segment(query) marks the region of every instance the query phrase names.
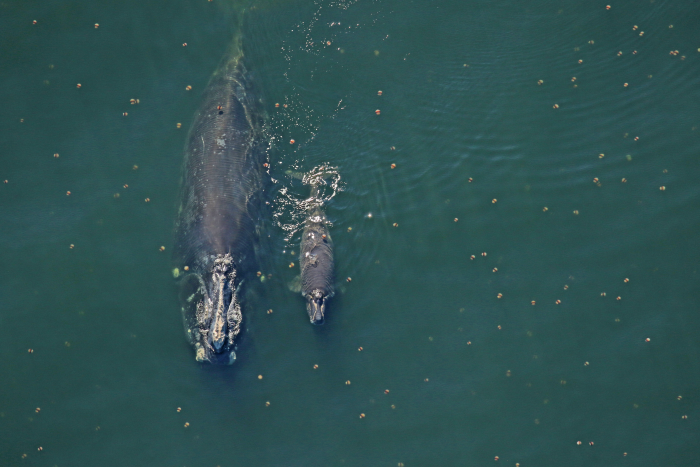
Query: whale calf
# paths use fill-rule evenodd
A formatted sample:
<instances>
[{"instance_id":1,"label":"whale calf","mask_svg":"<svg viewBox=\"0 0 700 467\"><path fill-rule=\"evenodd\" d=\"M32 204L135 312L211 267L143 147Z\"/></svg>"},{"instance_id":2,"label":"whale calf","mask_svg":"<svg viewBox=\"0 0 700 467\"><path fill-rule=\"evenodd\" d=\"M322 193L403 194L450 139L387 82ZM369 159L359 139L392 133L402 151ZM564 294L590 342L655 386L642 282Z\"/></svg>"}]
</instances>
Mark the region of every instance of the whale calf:
<instances>
[{"instance_id":1,"label":"whale calf","mask_svg":"<svg viewBox=\"0 0 700 467\"><path fill-rule=\"evenodd\" d=\"M197 361L230 364L236 359L235 350L244 315L241 305L241 284L254 265L253 245L259 214L258 200L262 187L264 152L259 146L261 122L257 99L252 90L240 48L233 46L212 77L203 95L202 104L196 113L187 139L182 170L180 205L175 228L174 265L173 274L179 281L181 306L187 337L195 349Z\"/></svg>"},{"instance_id":2,"label":"whale calf","mask_svg":"<svg viewBox=\"0 0 700 467\"><path fill-rule=\"evenodd\" d=\"M306 300L306 306L311 323L316 324L324 324L327 300L334 295L334 265L333 244L328 228L329 223L323 210L317 183L312 182L311 196L310 200L311 206L308 210L308 214L306 218L302 235L300 254L301 282L301 294Z\"/></svg>"}]
</instances>

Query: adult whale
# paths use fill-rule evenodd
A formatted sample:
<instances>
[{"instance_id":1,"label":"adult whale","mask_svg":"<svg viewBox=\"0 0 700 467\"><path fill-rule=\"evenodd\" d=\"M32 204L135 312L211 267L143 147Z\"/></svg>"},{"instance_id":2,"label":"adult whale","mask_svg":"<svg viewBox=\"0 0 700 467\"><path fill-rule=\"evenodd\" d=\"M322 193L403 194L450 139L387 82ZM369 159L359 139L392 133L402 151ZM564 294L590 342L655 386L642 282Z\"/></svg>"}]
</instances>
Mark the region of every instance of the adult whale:
<instances>
[{"instance_id":1,"label":"adult whale","mask_svg":"<svg viewBox=\"0 0 700 467\"><path fill-rule=\"evenodd\" d=\"M258 111L258 100L251 87L240 47L236 42L231 48L208 84L188 135L182 172L180 205L176 225L173 272L180 284L180 297L186 335L195 348L197 361L230 364L236 359L235 349L243 318L241 306L241 283L254 264L254 242L259 213L258 201L262 186L264 151L260 148L261 115Z\"/></svg>"}]
</instances>

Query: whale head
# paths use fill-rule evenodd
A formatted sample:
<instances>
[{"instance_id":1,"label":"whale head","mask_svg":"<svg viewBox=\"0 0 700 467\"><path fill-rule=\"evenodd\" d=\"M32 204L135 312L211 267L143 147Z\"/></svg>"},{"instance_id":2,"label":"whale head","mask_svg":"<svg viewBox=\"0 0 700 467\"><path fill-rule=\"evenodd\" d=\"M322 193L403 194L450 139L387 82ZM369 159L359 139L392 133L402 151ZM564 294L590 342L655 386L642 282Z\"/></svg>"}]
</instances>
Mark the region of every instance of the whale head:
<instances>
[{"instance_id":1,"label":"whale head","mask_svg":"<svg viewBox=\"0 0 700 467\"><path fill-rule=\"evenodd\" d=\"M186 332L196 351L196 361L207 362L214 364L232 364L236 357L235 350L236 342L235 338L239 334L242 315L236 289L236 268L229 254L216 256L212 265L204 274L191 274L187 284L193 293L183 297L183 314Z\"/></svg>"},{"instance_id":2,"label":"whale head","mask_svg":"<svg viewBox=\"0 0 700 467\"><path fill-rule=\"evenodd\" d=\"M326 307L326 300L327 296L319 289L315 289L305 296L307 303L307 311L312 324L320 325L324 323Z\"/></svg>"}]
</instances>

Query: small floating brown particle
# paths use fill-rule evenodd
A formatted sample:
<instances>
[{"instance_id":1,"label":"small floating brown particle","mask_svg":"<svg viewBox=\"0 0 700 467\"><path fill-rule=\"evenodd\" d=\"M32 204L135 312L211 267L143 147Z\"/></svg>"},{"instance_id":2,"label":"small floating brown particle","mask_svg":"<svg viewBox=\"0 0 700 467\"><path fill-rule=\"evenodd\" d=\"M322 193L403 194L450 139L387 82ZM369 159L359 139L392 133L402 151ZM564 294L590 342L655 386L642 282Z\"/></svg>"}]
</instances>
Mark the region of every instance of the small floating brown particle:
<instances>
[{"instance_id":1,"label":"small floating brown particle","mask_svg":"<svg viewBox=\"0 0 700 467\"><path fill-rule=\"evenodd\" d=\"M561 300L556 300L556 302L554 303L558 304L556 305L561 304Z\"/></svg>"},{"instance_id":2,"label":"small floating brown particle","mask_svg":"<svg viewBox=\"0 0 700 467\"><path fill-rule=\"evenodd\" d=\"M59 158L59 153L54 153L54 158Z\"/></svg>"},{"instance_id":3,"label":"small floating brown particle","mask_svg":"<svg viewBox=\"0 0 700 467\"><path fill-rule=\"evenodd\" d=\"M189 425L189 422L186 422L184 425L185 428L189 427L190 423Z\"/></svg>"},{"instance_id":4,"label":"small floating brown particle","mask_svg":"<svg viewBox=\"0 0 700 467\"><path fill-rule=\"evenodd\" d=\"M133 165L132 168L132 170L137 170L139 168L138 165Z\"/></svg>"},{"instance_id":5,"label":"small floating brown particle","mask_svg":"<svg viewBox=\"0 0 700 467\"><path fill-rule=\"evenodd\" d=\"M470 183L473 182L473 178L469 177L471 178L468 178L468 182Z\"/></svg>"},{"instance_id":6,"label":"small floating brown particle","mask_svg":"<svg viewBox=\"0 0 700 467\"><path fill-rule=\"evenodd\" d=\"M189 266L184 266L184 270L187 271L189 270Z\"/></svg>"},{"instance_id":7,"label":"small floating brown particle","mask_svg":"<svg viewBox=\"0 0 700 467\"><path fill-rule=\"evenodd\" d=\"M191 87L193 86L189 85L187 87L186 85L186 90L189 91L193 88Z\"/></svg>"},{"instance_id":8,"label":"small floating brown particle","mask_svg":"<svg viewBox=\"0 0 700 467\"><path fill-rule=\"evenodd\" d=\"M349 282L353 281L352 280L352 278L351 277L347 277L346 281Z\"/></svg>"},{"instance_id":9,"label":"small floating brown particle","mask_svg":"<svg viewBox=\"0 0 700 467\"><path fill-rule=\"evenodd\" d=\"M581 59L577 61L579 62L577 63L582 64L583 62L583 60Z\"/></svg>"},{"instance_id":10,"label":"small floating brown particle","mask_svg":"<svg viewBox=\"0 0 700 467\"><path fill-rule=\"evenodd\" d=\"M267 314L272 314L273 312L273 310L272 309L268 309L267 312Z\"/></svg>"},{"instance_id":11,"label":"small floating brown particle","mask_svg":"<svg viewBox=\"0 0 700 467\"><path fill-rule=\"evenodd\" d=\"M626 183L627 181L627 179L626 178L622 178L621 181L622 183Z\"/></svg>"},{"instance_id":12,"label":"small floating brown particle","mask_svg":"<svg viewBox=\"0 0 700 467\"><path fill-rule=\"evenodd\" d=\"M622 51L619 51L617 54L617 56L621 56L622 55Z\"/></svg>"},{"instance_id":13,"label":"small floating brown particle","mask_svg":"<svg viewBox=\"0 0 700 467\"><path fill-rule=\"evenodd\" d=\"M398 223L393 223L393 227L398 227Z\"/></svg>"},{"instance_id":14,"label":"small floating brown particle","mask_svg":"<svg viewBox=\"0 0 700 467\"><path fill-rule=\"evenodd\" d=\"M624 281L626 283L630 282L629 281L629 278L625 278Z\"/></svg>"},{"instance_id":15,"label":"small floating brown particle","mask_svg":"<svg viewBox=\"0 0 700 467\"><path fill-rule=\"evenodd\" d=\"M70 244L69 248L72 249L74 248L74 244Z\"/></svg>"},{"instance_id":16,"label":"small floating brown particle","mask_svg":"<svg viewBox=\"0 0 700 467\"><path fill-rule=\"evenodd\" d=\"M493 271L494 273L498 271L498 268L493 268Z\"/></svg>"},{"instance_id":17,"label":"small floating brown particle","mask_svg":"<svg viewBox=\"0 0 700 467\"><path fill-rule=\"evenodd\" d=\"M99 28L99 24L97 23L94 24L95 29Z\"/></svg>"},{"instance_id":18,"label":"small floating brown particle","mask_svg":"<svg viewBox=\"0 0 700 467\"><path fill-rule=\"evenodd\" d=\"M599 180L597 177L593 179L593 183L598 183L599 181Z\"/></svg>"},{"instance_id":19,"label":"small floating brown particle","mask_svg":"<svg viewBox=\"0 0 700 467\"><path fill-rule=\"evenodd\" d=\"M36 413L39 413L41 410L38 406L35 410Z\"/></svg>"},{"instance_id":20,"label":"small floating brown particle","mask_svg":"<svg viewBox=\"0 0 700 467\"><path fill-rule=\"evenodd\" d=\"M290 139L290 144L293 144L291 145L295 144L295 140L294 139Z\"/></svg>"},{"instance_id":21,"label":"small floating brown particle","mask_svg":"<svg viewBox=\"0 0 700 467\"><path fill-rule=\"evenodd\" d=\"M429 378L425 378L424 381L425 382L429 382Z\"/></svg>"},{"instance_id":22,"label":"small floating brown particle","mask_svg":"<svg viewBox=\"0 0 700 467\"><path fill-rule=\"evenodd\" d=\"M379 95L377 96L381 96L382 95L382 91L380 89L377 94Z\"/></svg>"},{"instance_id":23,"label":"small floating brown particle","mask_svg":"<svg viewBox=\"0 0 700 467\"><path fill-rule=\"evenodd\" d=\"M624 87L628 87L628 83L624 83L623 85Z\"/></svg>"},{"instance_id":24,"label":"small floating brown particle","mask_svg":"<svg viewBox=\"0 0 700 467\"><path fill-rule=\"evenodd\" d=\"M499 459L499 456L495 456L494 459L496 461L500 460Z\"/></svg>"},{"instance_id":25,"label":"small floating brown particle","mask_svg":"<svg viewBox=\"0 0 700 467\"><path fill-rule=\"evenodd\" d=\"M536 303L535 299L534 301L533 299L531 302L531 306L532 304L534 306Z\"/></svg>"},{"instance_id":26,"label":"small floating brown particle","mask_svg":"<svg viewBox=\"0 0 700 467\"><path fill-rule=\"evenodd\" d=\"M589 366L589 362L587 360L584 364L584 366Z\"/></svg>"},{"instance_id":27,"label":"small floating brown particle","mask_svg":"<svg viewBox=\"0 0 700 467\"><path fill-rule=\"evenodd\" d=\"M659 189L662 191L665 191L666 189L666 187L665 186L661 186Z\"/></svg>"},{"instance_id":28,"label":"small floating brown particle","mask_svg":"<svg viewBox=\"0 0 700 467\"><path fill-rule=\"evenodd\" d=\"M43 451L43 447L40 446L36 449L39 451Z\"/></svg>"},{"instance_id":29,"label":"small floating brown particle","mask_svg":"<svg viewBox=\"0 0 700 467\"><path fill-rule=\"evenodd\" d=\"M395 169L396 168L396 164L394 163L393 163L390 165L391 169Z\"/></svg>"},{"instance_id":30,"label":"small floating brown particle","mask_svg":"<svg viewBox=\"0 0 700 467\"><path fill-rule=\"evenodd\" d=\"M258 379L261 380L263 379L263 376L262 375L258 375Z\"/></svg>"},{"instance_id":31,"label":"small floating brown particle","mask_svg":"<svg viewBox=\"0 0 700 467\"><path fill-rule=\"evenodd\" d=\"M583 443L580 441L581 440L577 441L577 443L575 444L580 445Z\"/></svg>"},{"instance_id":32,"label":"small floating brown particle","mask_svg":"<svg viewBox=\"0 0 700 467\"><path fill-rule=\"evenodd\" d=\"M358 350L358 351L362 351L363 349L363 347L359 347Z\"/></svg>"},{"instance_id":33,"label":"small floating brown particle","mask_svg":"<svg viewBox=\"0 0 700 467\"><path fill-rule=\"evenodd\" d=\"M160 252L165 251L165 247L163 246L162 245L159 249Z\"/></svg>"},{"instance_id":34,"label":"small floating brown particle","mask_svg":"<svg viewBox=\"0 0 700 467\"><path fill-rule=\"evenodd\" d=\"M280 104L279 103L275 103L275 108L279 108Z\"/></svg>"},{"instance_id":35,"label":"small floating brown particle","mask_svg":"<svg viewBox=\"0 0 700 467\"><path fill-rule=\"evenodd\" d=\"M554 109L558 109L559 107L559 105L558 104L554 104L553 107Z\"/></svg>"},{"instance_id":36,"label":"small floating brown particle","mask_svg":"<svg viewBox=\"0 0 700 467\"><path fill-rule=\"evenodd\" d=\"M548 207L546 206L544 207L543 208L543 212L547 212L548 211Z\"/></svg>"},{"instance_id":37,"label":"small floating brown particle","mask_svg":"<svg viewBox=\"0 0 700 467\"><path fill-rule=\"evenodd\" d=\"M487 255L487 253L486 252L482 252L481 255L482 257L486 257Z\"/></svg>"},{"instance_id":38,"label":"small floating brown particle","mask_svg":"<svg viewBox=\"0 0 700 467\"><path fill-rule=\"evenodd\" d=\"M179 130L182 126L182 125L181 123L177 123L176 126Z\"/></svg>"},{"instance_id":39,"label":"small floating brown particle","mask_svg":"<svg viewBox=\"0 0 700 467\"><path fill-rule=\"evenodd\" d=\"M128 116L128 113L127 112L123 112L123 116L126 116L124 117Z\"/></svg>"},{"instance_id":40,"label":"small floating brown particle","mask_svg":"<svg viewBox=\"0 0 700 467\"><path fill-rule=\"evenodd\" d=\"M579 211L578 210L574 210L573 213L575 215L579 215Z\"/></svg>"},{"instance_id":41,"label":"small floating brown particle","mask_svg":"<svg viewBox=\"0 0 700 467\"><path fill-rule=\"evenodd\" d=\"M79 82L76 87L78 88L82 88L80 87L82 86Z\"/></svg>"},{"instance_id":42,"label":"small floating brown particle","mask_svg":"<svg viewBox=\"0 0 700 467\"><path fill-rule=\"evenodd\" d=\"M545 82L544 81L540 79L540 80L537 81L538 86L539 85L541 85Z\"/></svg>"},{"instance_id":43,"label":"small floating brown particle","mask_svg":"<svg viewBox=\"0 0 700 467\"><path fill-rule=\"evenodd\" d=\"M458 218L454 218L454 222L458 222Z\"/></svg>"},{"instance_id":44,"label":"small floating brown particle","mask_svg":"<svg viewBox=\"0 0 700 467\"><path fill-rule=\"evenodd\" d=\"M318 369L318 364L314 364L313 367L313 369Z\"/></svg>"},{"instance_id":45,"label":"small floating brown particle","mask_svg":"<svg viewBox=\"0 0 700 467\"><path fill-rule=\"evenodd\" d=\"M600 155L599 153L599 158L601 159L605 157L605 156L602 152Z\"/></svg>"},{"instance_id":46,"label":"small floating brown particle","mask_svg":"<svg viewBox=\"0 0 700 467\"><path fill-rule=\"evenodd\" d=\"M606 9L609 10L611 9L611 6L610 5L606 5Z\"/></svg>"},{"instance_id":47,"label":"small floating brown particle","mask_svg":"<svg viewBox=\"0 0 700 467\"><path fill-rule=\"evenodd\" d=\"M650 338L646 338L645 340L646 342L650 342L651 339Z\"/></svg>"},{"instance_id":48,"label":"small floating brown particle","mask_svg":"<svg viewBox=\"0 0 700 467\"><path fill-rule=\"evenodd\" d=\"M176 411L179 413L180 413L182 409L180 408L182 407L177 407Z\"/></svg>"},{"instance_id":49,"label":"small floating brown particle","mask_svg":"<svg viewBox=\"0 0 700 467\"><path fill-rule=\"evenodd\" d=\"M378 115L380 115L381 112L378 108L376 111L375 109L375 114Z\"/></svg>"},{"instance_id":50,"label":"small floating brown particle","mask_svg":"<svg viewBox=\"0 0 700 467\"><path fill-rule=\"evenodd\" d=\"M350 385L351 383L351 381L350 380L346 380L345 385Z\"/></svg>"},{"instance_id":51,"label":"small floating brown particle","mask_svg":"<svg viewBox=\"0 0 700 467\"><path fill-rule=\"evenodd\" d=\"M493 204L497 203L497 199L495 198L493 199L492 200L492 204Z\"/></svg>"},{"instance_id":52,"label":"small floating brown particle","mask_svg":"<svg viewBox=\"0 0 700 467\"><path fill-rule=\"evenodd\" d=\"M67 196L70 196L71 194L70 190L69 192L68 190L66 193Z\"/></svg>"},{"instance_id":53,"label":"small floating brown particle","mask_svg":"<svg viewBox=\"0 0 700 467\"><path fill-rule=\"evenodd\" d=\"M28 350L28 354L29 352L30 354L34 352L32 348L29 348Z\"/></svg>"},{"instance_id":54,"label":"small floating brown particle","mask_svg":"<svg viewBox=\"0 0 700 467\"><path fill-rule=\"evenodd\" d=\"M503 295L501 294L503 293L498 293L497 296L498 299L501 299Z\"/></svg>"},{"instance_id":55,"label":"small floating brown particle","mask_svg":"<svg viewBox=\"0 0 700 467\"><path fill-rule=\"evenodd\" d=\"M269 407L271 405L269 401L266 401L265 404L266 407Z\"/></svg>"},{"instance_id":56,"label":"small floating brown particle","mask_svg":"<svg viewBox=\"0 0 700 467\"><path fill-rule=\"evenodd\" d=\"M385 389L384 392L384 394L388 394L390 393L389 389Z\"/></svg>"},{"instance_id":57,"label":"small floating brown particle","mask_svg":"<svg viewBox=\"0 0 700 467\"><path fill-rule=\"evenodd\" d=\"M619 301L620 299L621 301L621 296L619 296L615 299Z\"/></svg>"},{"instance_id":58,"label":"small floating brown particle","mask_svg":"<svg viewBox=\"0 0 700 467\"><path fill-rule=\"evenodd\" d=\"M182 44L183 47L187 47L187 43L186 42Z\"/></svg>"},{"instance_id":59,"label":"small floating brown particle","mask_svg":"<svg viewBox=\"0 0 700 467\"><path fill-rule=\"evenodd\" d=\"M289 265L289 268L293 268L295 264L293 263L295 262L291 262Z\"/></svg>"},{"instance_id":60,"label":"small floating brown particle","mask_svg":"<svg viewBox=\"0 0 700 467\"><path fill-rule=\"evenodd\" d=\"M359 418L363 419L364 417L365 419L365 414L363 413L362 412L359 416Z\"/></svg>"},{"instance_id":61,"label":"small floating brown particle","mask_svg":"<svg viewBox=\"0 0 700 467\"><path fill-rule=\"evenodd\" d=\"M475 255L471 255L470 258L470 260L474 260L475 259Z\"/></svg>"},{"instance_id":62,"label":"small floating brown particle","mask_svg":"<svg viewBox=\"0 0 700 467\"><path fill-rule=\"evenodd\" d=\"M37 20L33 20L32 24L36 25L37 24Z\"/></svg>"},{"instance_id":63,"label":"small floating brown particle","mask_svg":"<svg viewBox=\"0 0 700 467\"><path fill-rule=\"evenodd\" d=\"M147 203L150 202L150 198L146 198L143 200Z\"/></svg>"}]
</instances>

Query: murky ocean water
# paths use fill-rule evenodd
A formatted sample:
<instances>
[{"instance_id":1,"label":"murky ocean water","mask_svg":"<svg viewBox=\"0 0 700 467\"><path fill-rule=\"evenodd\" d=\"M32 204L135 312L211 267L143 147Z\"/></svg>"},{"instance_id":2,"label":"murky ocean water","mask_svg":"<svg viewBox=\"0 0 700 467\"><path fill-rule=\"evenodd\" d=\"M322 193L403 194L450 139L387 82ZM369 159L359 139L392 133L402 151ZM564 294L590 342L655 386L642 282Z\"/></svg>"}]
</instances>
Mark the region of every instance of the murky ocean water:
<instances>
[{"instance_id":1,"label":"murky ocean water","mask_svg":"<svg viewBox=\"0 0 700 467\"><path fill-rule=\"evenodd\" d=\"M694 466L700 464L700 294L698 280L700 208L700 3L667 0L602 2L565 1L260 1L240 6L214 0L153 2L9 1L0 4L0 183L0 466L213 466L653 465ZM180 170L186 133L204 88L234 35L242 33L247 63L264 103L271 166L259 269L272 278L249 288L237 361L231 368L198 365L184 336L170 260ZM310 190L286 172L308 172L324 165L338 172L323 192L334 238L338 289L323 327L310 326L302 298L288 289L297 274L302 202Z\"/></svg>"}]
</instances>

